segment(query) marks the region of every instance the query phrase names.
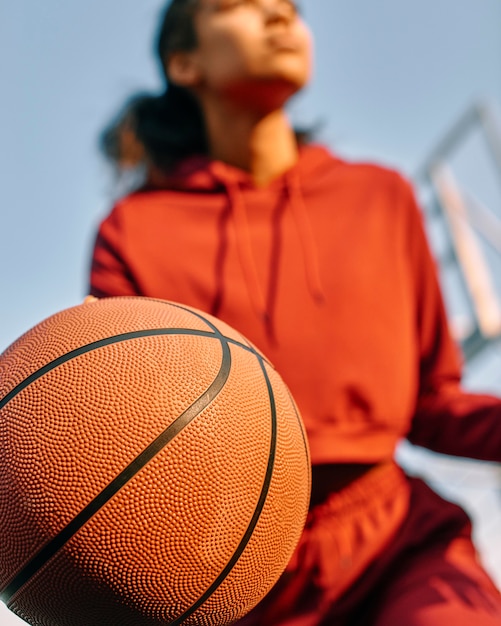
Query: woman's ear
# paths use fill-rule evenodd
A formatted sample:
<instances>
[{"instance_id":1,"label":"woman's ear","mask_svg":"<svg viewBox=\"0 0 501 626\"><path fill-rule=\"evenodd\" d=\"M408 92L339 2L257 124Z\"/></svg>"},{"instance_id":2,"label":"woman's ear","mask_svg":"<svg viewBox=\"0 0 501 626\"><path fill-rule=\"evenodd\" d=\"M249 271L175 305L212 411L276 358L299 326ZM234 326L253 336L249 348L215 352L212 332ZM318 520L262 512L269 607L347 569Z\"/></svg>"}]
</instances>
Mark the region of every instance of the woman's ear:
<instances>
[{"instance_id":1,"label":"woman's ear","mask_svg":"<svg viewBox=\"0 0 501 626\"><path fill-rule=\"evenodd\" d=\"M196 87L200 81L200 71L193 52L176 52L171 54L168 60L166 69L169 81L181 87L189 88L190 87Z\"/></svg>"}]
</instances>

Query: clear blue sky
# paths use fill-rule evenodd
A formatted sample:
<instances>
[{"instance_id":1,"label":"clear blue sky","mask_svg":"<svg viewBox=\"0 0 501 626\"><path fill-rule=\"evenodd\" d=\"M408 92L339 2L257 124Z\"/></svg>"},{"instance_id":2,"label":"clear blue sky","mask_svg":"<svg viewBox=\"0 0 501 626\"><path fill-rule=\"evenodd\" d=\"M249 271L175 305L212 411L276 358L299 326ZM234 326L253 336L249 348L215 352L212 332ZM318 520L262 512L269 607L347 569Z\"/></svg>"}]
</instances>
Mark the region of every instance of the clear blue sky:
<instances>
[{"instance_id":1,"label":"clear blue sky","mask_svg":"<svg viewBox=\"0 0 501 626\"><path fill-rule=\"evenodd\" d=\"M0 273L0 351L27 329L58 310L79 303L85 295L90 248L98 220L110 207L113 184L95 148L98 132L125 97L135 90L159 86L159 77L151 53L151 38L162 2L158 0L89 0L82 2L3 0L0 4L0 55L1 97L0 134L1 218ZM448 126L476 99L483 98L501 104L501 3L497 0L422 0L415 2L396 0L305 0L302 7L316 37L317 67L313 83L293 108L294 119L305 123L325 121L321 138L346 156L378 160L412 174ZM0 622L6 626L20 622L0 606Z\"/></svg>"}]
</instances>

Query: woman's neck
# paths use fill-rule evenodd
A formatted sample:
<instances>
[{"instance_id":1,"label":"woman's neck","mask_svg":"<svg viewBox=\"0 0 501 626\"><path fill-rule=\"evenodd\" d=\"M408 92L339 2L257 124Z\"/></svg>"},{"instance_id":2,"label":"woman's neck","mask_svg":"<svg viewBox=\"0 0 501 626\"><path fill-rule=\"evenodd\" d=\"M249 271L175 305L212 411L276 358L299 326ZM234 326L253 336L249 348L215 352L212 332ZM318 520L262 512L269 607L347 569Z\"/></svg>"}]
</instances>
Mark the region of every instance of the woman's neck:
<instances>
[{"instance_id":1,"label":"woman's neck","mask_svg":"<svg viewBox=\"0 0 501 626\"><path fill-rule=\"evenodd\" d=\"M217 106L205 106L205 118L209 142L209 149L211 157L239 168L249 173L257 186L265 186L289 169L298 161L298 149L295 134L283 109L279 109L262 115L228 106L222 106L219 102Z\"/></svg>"}]
</instances>

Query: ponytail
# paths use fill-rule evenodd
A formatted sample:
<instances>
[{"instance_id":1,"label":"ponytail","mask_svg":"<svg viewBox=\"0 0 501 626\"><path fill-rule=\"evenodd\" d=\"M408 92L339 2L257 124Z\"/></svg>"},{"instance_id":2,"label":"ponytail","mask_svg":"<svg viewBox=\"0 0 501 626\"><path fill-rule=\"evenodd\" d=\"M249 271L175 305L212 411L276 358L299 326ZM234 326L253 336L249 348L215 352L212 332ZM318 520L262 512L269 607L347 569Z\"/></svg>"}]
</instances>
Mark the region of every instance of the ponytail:
<instances>
[{"instance_id":1,"label":"ponytail","mask_svg":"<svg viewBox=\"0 0 501 626\"><path fill-rule=\"evenodd\" d=\"M174 85L170 85L162 95L138 94L129 99L119 114L102 133L100 144L105 156L120 169L144 165L157 167L164 170L172 168L178 161L189 155L207 153L207 141L202 113L196 100L188 90Z\"/></svg>"}]
</instances>

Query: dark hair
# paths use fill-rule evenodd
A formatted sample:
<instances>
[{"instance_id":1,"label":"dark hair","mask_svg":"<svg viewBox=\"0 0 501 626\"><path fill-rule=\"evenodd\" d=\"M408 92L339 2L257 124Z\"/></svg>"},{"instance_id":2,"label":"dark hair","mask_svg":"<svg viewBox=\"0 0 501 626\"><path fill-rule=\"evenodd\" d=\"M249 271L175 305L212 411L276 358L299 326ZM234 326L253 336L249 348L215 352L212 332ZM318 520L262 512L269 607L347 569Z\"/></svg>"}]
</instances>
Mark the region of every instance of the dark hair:
<instances>
[{"instance_id":1,"label":"dark hair","mask_svg":"<svg viewBox=\"0 0 501 626\"><path fill-rule=\"evenodd\" d=\"M132 96L102 133L100 143L103 152L119 169L125 166L141 165L146 162L163 169L169 168L182 158L192 154L207 152L207 143L204 123L201 110L195 98L187 89L169 83L166 66L170 54L177 51L188 51L196 48L197 42L193 19L200 0L172 0L168 5L161 20L155 43L155 52L166 83L165 91L159 95L143 93Z\"/></svg>"},{"instance_id":2,"label":"dark hair","mask_svg":"<svg viewBox=\"0 0 501 626\"><path fill-rule=\"evenodd\" d=\"M158 95L143 93L132 96L102 133L100 142L101 148L107 158L121 170L128 167L140 166L155 167L165 170L172 168L176 163L185 157L196 154L207 154L208 149L205 125L201 109L196 99L189 90L169 82L167 67L169 55L177 51L190 51L197 47L197 38L194 26L194 17L199 5L199 0L171 0L164 11L155 42L155 51L166 85L164 92ZM308 131L298 130L295 135L299 143L305 143L311 138Z\"/></svg>"}]
</instances>

